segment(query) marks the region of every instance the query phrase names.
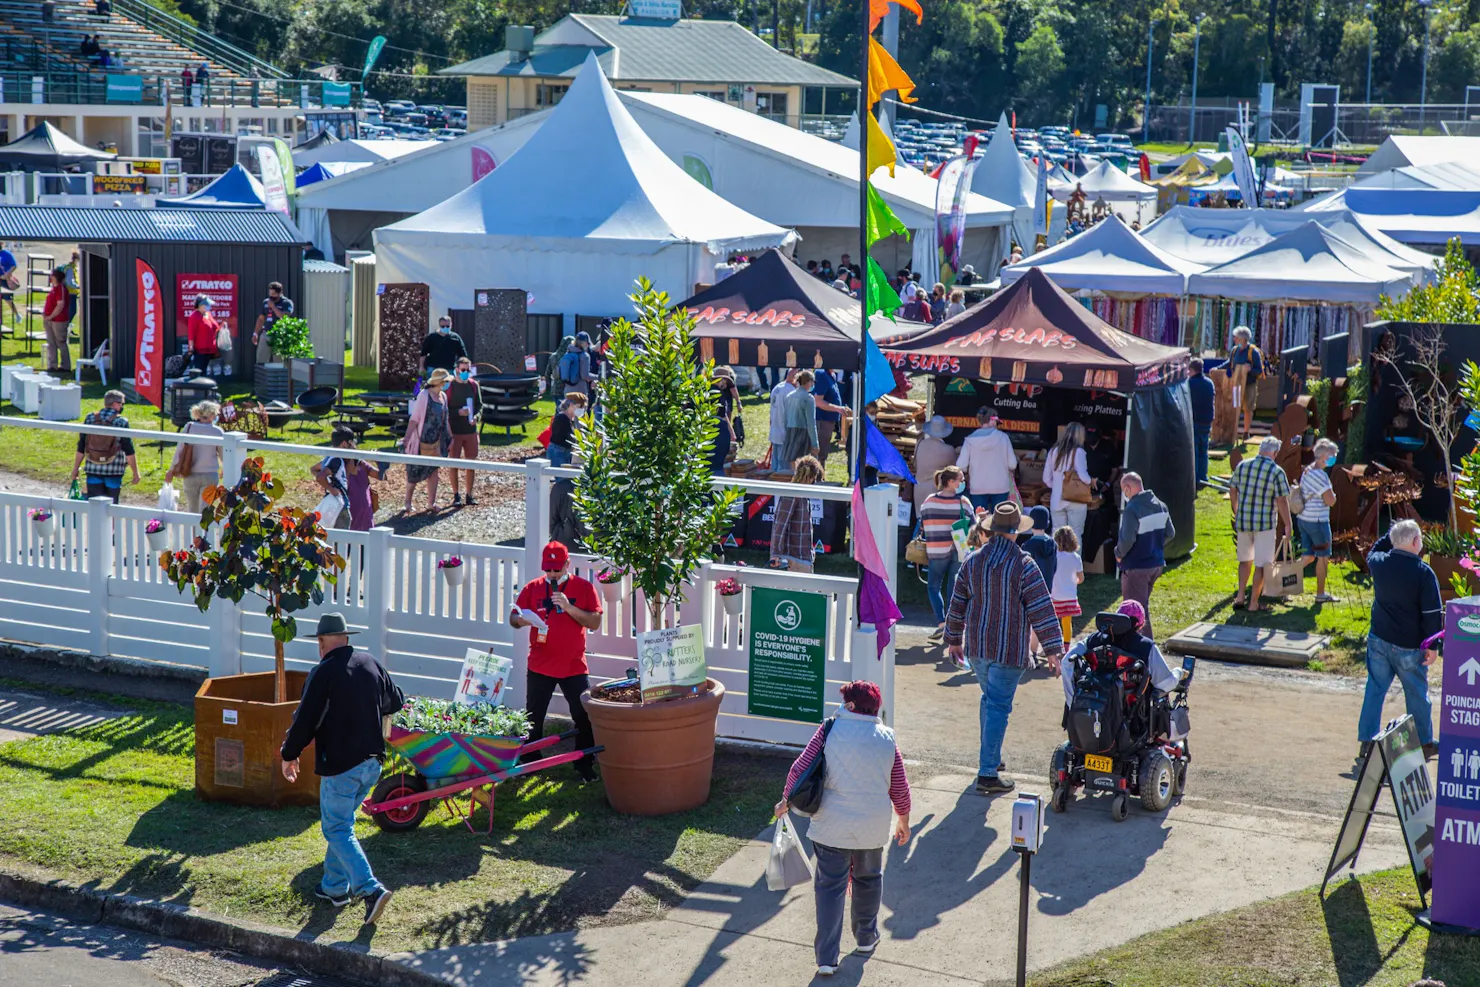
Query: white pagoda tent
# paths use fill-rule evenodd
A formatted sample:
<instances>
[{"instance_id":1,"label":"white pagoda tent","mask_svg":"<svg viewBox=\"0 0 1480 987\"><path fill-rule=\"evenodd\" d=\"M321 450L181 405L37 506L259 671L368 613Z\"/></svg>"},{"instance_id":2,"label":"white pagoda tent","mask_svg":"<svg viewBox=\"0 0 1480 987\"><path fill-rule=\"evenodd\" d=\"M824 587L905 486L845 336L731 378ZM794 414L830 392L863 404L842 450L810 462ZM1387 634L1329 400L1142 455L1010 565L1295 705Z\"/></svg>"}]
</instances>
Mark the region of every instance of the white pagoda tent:
<instances>
[{"instance_id":1,"label":"white pagoda tent","mask_svg":"<svg viewBox=\"0 0 1480 987\"><path fill-rule=\"evenodd\" d=\"M1375 306L1380 295L1399 295L1415 283L1415 276L1382 263L1312 219L1231 260L1188 277L1188 294L1246 301L1272 301Z\"/></svg>"},{"instance_id":2,"label":"white pagoda tent","mask_svg":"<svg viewBox=\"0 0 1480 987\"><path fill-rule=\"evenodd\" d=\"M1060 288L1069 292L1082 291L1136 295L1182 296L1186 290L1188 276L1203 270L1202 266L1164 252L1143 239L1117 216L1111 216L1080 234L1001 270L1000 276L1004 286L1012 284L1033 268L1039 268Z\"/></svg>"}]
</instances>

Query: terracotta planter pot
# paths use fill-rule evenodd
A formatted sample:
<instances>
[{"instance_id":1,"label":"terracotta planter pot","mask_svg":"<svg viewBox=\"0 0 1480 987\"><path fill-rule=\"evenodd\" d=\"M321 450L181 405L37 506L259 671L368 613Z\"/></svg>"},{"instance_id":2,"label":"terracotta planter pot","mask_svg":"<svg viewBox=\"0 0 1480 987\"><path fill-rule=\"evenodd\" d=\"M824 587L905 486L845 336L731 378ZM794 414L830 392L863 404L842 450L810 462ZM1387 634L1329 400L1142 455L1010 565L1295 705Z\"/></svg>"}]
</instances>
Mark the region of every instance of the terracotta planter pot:
<instances>
[{"instance_id":1,"label":"terracotta planter pot","mask_svg":"<svg viewBox=\"0 0 1480 987\"><path fill-rule=\"evenodd\" d=\"M1438 579L1442 598L1446 602L1455 598L1451 582L1451 574L1460 573L1465 577L1469 585L1471 594L1480 594L1480 582L1474 573L1459 566L1457 558L1430 553L1428 560L1429 564Z\"/></svg>"},{"instance_id":2,"label":"terracotta planter pot","mask_svg":"<svg viewBox=\"0 0 1480 987\"><path fill-rule=\"evenodd\" d=\"M598 757L608 802L618 812L637 815L661 815L693 809L707 801L711 785L716 721L725 690L722 684L710 677L698 695L640 705L605 701L586 693L581 699L592 721L596 743L606 748Z\"/></svg>"},{"instance_id":3,"label":"terracotta planter pot","mask_svg":"<svg viewBox=\"0 0 1480 987\"><path fill-rule=\"evenodd\" d=\"M299 779L290 785L282 775L279 752L297 706L297 699L282 703L273 703L274 672L207 678L195 696L196 793L201 799L270 807L318 804L319 780L313 769L314 747L311 743L300 757ZM287 696L300 696L308 673L287 671L286 676Z\"/></svg>"}]
</instances>

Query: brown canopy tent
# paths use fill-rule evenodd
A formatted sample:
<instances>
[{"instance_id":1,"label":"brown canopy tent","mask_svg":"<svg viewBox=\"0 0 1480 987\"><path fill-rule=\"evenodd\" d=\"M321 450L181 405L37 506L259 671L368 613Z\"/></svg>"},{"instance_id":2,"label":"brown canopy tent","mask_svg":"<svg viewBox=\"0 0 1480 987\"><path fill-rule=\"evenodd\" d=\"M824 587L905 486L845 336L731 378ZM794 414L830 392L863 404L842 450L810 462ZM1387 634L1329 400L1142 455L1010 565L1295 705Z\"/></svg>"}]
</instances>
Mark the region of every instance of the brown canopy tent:
<instances>
[{"instance_id":1,"label":"brown canopy tent","mask_svg":"<svg viewBox=\"0 0 1480 987\"><path fill-rule=\"evenodd\" d=\"M939 373L998 381L1129 392L1172 385L1186 379L1188 350L1154 343L1115 329L1056 286L1040 269L1032 268L1014 284L927 332L880 340L880 346L893 365L909 371Z\"/></svg>"},{"instance_id":2,"label":"brown canopy tent","mask_svg":"<svg viewBox=\"0 0 1480 987\"><path fill-rule=\"evenodd\" d=\"M1190 401L1185 384L1190 356L1187 349L1153 343L1113 328L1056 286L1040 269L1032 268L1016 283L935 328L917 334L880 340L880 346L892 365L908 372L936 374L938 397L954 390L982 394L982 388L961 387L973 379L1019 389L1035 400L1039 391L1112 393L1114 400L1088 402L1115 406L1125 432L1124 468L1140 473L1146 484L1169 506L1178 534L1167 549L1168 558L1187 554L1194 545L1195 502ZM1065 420L1086 420L1083 400L1035 403L1029 441L1047 445ZM1047 407L1057 407L1057 414L1043 414Z\"/></svg>"}]
</instances>

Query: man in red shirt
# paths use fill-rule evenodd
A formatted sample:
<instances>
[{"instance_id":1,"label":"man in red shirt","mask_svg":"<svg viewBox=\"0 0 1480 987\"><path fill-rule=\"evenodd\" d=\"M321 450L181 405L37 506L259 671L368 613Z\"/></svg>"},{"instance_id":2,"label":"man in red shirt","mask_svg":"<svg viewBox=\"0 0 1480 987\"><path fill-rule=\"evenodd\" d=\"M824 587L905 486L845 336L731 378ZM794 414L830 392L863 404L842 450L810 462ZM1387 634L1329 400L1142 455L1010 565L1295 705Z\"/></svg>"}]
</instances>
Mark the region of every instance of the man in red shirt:
<instances>
[{"instance_id":1,"label":"man in red shirt","mask_svg":"<svg viewBox=\"0 0 1480 987\"><path fill-rule=\"evenodd\" d=\"M523 587L510 614L510 625L516 628L530 627L530 648L528 661L526 707L531 723L530 743L541 738L548 705L557 686L566 699L577 731L576 750L594 746L592 727L580 698L590 686L586 656L586 631L599 628L602 612L600 598L591 582L573 574L569 551L560 541L550 541L542 551L542 576ZM595 779L594 759L588 757L574 763L578 774L587 782ZM521 615L522 610L531 611L547 624L544 631Z\"/></svg>"}]
</instances>

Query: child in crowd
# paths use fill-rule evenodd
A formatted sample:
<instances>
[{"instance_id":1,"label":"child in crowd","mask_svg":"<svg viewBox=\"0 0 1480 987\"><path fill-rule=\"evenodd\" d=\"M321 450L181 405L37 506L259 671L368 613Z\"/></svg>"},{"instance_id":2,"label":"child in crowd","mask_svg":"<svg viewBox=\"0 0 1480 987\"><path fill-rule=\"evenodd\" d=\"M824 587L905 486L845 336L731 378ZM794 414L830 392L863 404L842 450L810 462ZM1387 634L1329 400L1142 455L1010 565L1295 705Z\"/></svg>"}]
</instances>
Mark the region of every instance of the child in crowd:
<instances>
[{"instance_id":1,"label":"child in crowd","mask_svg":"<svg viewBox=\"0 0 1480 987\"><path fill-rule=\"evenodd\" d=\"M1079 543L1072 527L1065 525L1058 528L1053 535L1056 548L1056 566L1050 589L1050 593L1056 615L1061 621L1063 637L1066 646L1072 639L1072 617L1080 615L1081 611L1077 596L1079 584L1084 580L1082 561L1079 552Z\"/></svg>"}]
</instances>

